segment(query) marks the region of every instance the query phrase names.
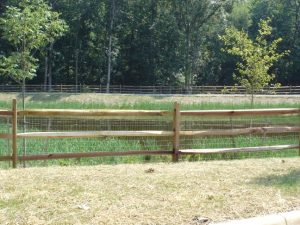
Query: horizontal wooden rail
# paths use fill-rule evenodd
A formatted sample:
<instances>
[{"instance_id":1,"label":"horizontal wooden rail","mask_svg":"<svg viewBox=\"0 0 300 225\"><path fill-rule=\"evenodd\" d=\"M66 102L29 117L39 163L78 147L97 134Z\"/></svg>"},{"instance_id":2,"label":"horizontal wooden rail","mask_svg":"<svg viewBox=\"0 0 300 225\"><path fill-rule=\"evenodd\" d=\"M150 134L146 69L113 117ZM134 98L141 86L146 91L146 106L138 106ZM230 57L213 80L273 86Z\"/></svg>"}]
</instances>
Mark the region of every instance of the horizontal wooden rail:
<instances>
[{"instance_id":1,"label":"horizontal wooden rail","mask_svg":"<svg viewBox=\"0 0 300 225\"><path fill-rule=\"evenodd\" d=\"M188 88L184 86L146 86L114 85L110 85L110 93L143 94L245 94L247 93L245 88L240 86L226 86L222 85L216 86L191 86ZM106 86L101 84L95 85L70 85L61 84L57 85L26 85L26 92L56 92L79 93L106 93ZM295 95L300 94L300 86L282 86L277 88L268 86L256 92L256 94L270 94L287 95L285 94ZM21 85L0 85L0 92L21 92L22 88Z\"/></svg>"},{"instance_id":2,"label":"horizontal wooden rail","mask_svg":"<svg viewBox=\"0 0 300 225\"><path fill-rule=\"evenodd\" d=\"M254 116L275 115L292 114L296 114L300 113L300 109L294 108L295 109L291 109L289 108L285 109L281 108L283 109L255 109L235 110L199 110L181 111L181 115L184 116Z\"/></svg>"},{"instance_id":3,"label":"horizontal wooden rail","mask_svg":"<svg viewBox=\"0 0 300 225\"><path fill-rule=\"evenodd\" d=\"M12 116L13 114L13 112L12 111L4 110L0 110L0 116Z\"/></svg>"},{"instance_id":4,"label":"horizontal wooden rail","mask_svg":"<svg viewBox=\"0 0 300 225\"><path fill-rule=\"evenodd\" d=\"M19 138L85 138L106 137L168 137L173 135L173 131L81 131L77 132L38 132L18 133L17 136Z\"/></svg>"},{"instance_id":5,"label":"horizontal wooden rail","mask_svg":"<svg viewBox=\"0 0 300 225\"><path fill-rule=\"evenodd\" d=\"M173 136L173 131L76 131L74 132L36 132L18 133L17 136L19 138L86 138L109 137L169 137ZM215 130L189 131L179 131L180 136L232 136L250 134L268 134L289 133L300 132L300 127L256 127L252 128L235 129L219 130ZM0 138L11 138L11 134L0 134Z\"/></svg>"},{"instance_id":6,"label":"horizontal wooden rail","mask_svg":"<svg viewBox=\"0 0 300 225\"><path fill-rule=\"evenodd\" d=\"M159 151L143 150L139 151L132 151L112 152L94 152L74 153L60 153L46 154L34 155L20 156L19 155L18 160L26 161L35 160L44 160L57 159L76 158L91 157L112 156L118 156L139 155L171 155L172 151L163 150Z\"/></svg>"},{"instance_id":7,"label":"horizontal wooden rail","mask_svg":"<svg viewBox=\"0 0 300 225\"><path fill-rule=\"evenodd\" d=\"M293 133L300 132L300 127L254 127L252 128L232 129L220 130L216 130L212 129L212 130L192 131L180 131L180 135L185 136L232 136L250 134L272 134L289 133Z\"/></svg>"},{"instance_id":8,"label":"horizontal wooden rail","mask_svg":"<svg viewBox=\"0 0 300 225\"><path fill-rule=\"evenodd\" d=\"M7 139L12 138L12 134L4 133L0 133L0 139Z\"/></svg>"},{"instance_id":9,"label":"horizontal wooden rail","mask_svg":"<svg viewBox=\"0 0 300 225\"><path fill-rule=\"evenodd\" d=\"M299 145L277 145L275 146L267 146L253 147L249 147L231 148L227 148L207 149L188 149L180 150L179 152L182 154L202 154L221 153L227 153L250 152L269 151L276 151L292 149L298 149L299 147Z\"/></svg>"},{"instance_id":10,"label":"horizontal wooden rail","mask_svg":"<svg viewBox=\"0 0 300 225\"><path fill-rule=\"evenodd\" d=\"M297 121L296 114L300 115L300 109L296 108L274 109L251 109L229 110L203 110L179 111L179 106L176 102L173 110L113 110L105 109L99 110L95 109L89 110L61 109L38 109L17 111L16 104L16 100L13 100L13 111L0 110L0 116L11 116L12 133L0 133L0 139L11 139L12 147L12 152L11 156L0 156L0 161L12 161L14 169L17 165L17 160L27 161L30 160L40 160L89 157L114 156L141 155L173 155L173 160L176 161L179 154L199 154L251 152L270 151L276 151L292 149L300 149L299 144L249 147L198 149L186 149L180 150L180 137L210 137L227 136L250 135L258 134L263 135L293 133L300 133L300 126ZM102 138L104 137L168 137L169 141L173 143L173 149L167 150L153 150L155 151L143 150L115 151L111 152L102 151L90 152L74 152L64 153L63 148L61 153L47 153L28 155L17 155L17 138L47 139L80 138ZM110 117L132 117L132 119L147 117L164 116L168 116L166 121L170 123L173 115L173 130L139 130L135 131L119 130L115 131L111 130L77 131L39 132L29 132L17 133L17 116L36 117L65 117L76 118L79 122L83 119L93 119L103 117L111 119ZM193 116L203 118L206 116L223 116L226 118L234 116L264 116L268 117L273 115L283 117L292 115L291 120L284 124L275 124L264 122L256 123L252 123L251 127L245 127L244 123L234 127L230 118L221 129L214 127L219 121L208 121L203 124L203 130L182 130L180 120L181 116ZM55 123L51 128L48 123L47 130L51 131L51 129L58 129ZM40 129L46 129L42 118ZM19 126L23 122L19 119ZM194 118L187 118L188 121ZM170 87L160 87L161 89ZM233 145L236 140L233 139Z\"/></svg>"},{"instance_id":11,"label":"horizontal wooden rail","mask_svg":"<svg viewBox=\"0 0 300 225\"><path fill-rule=\"evenodd\" d=\"M172 111L162 110L71 110L49 109L45 109L41 110L24 110L18 111L18 116L43 116L47 117L52 116L88 116L92 117L103 116L167 116L172 114ZM183 116L244 116L277 115L292 114L296 114L300 113L300 109L294 108L289 108L285 109L254 109L232 110L196 110L182 111L179 113Z\"/></svg>"},{"instance_id":12,"label":"horizontal wooden rail","mask_svg":"<svg viewBox=\"0 0 300 225\"><path fill-rule=\"evenodd\" d=\"M49 109L44 109L42 110L28 110L18 111L18 116L88 116L92 117L101 116L164 116L171 115L171 111L161 110L71 110Z\"/></svg>"},{"instance_id":13,"label":"horizontal wooden rail","mask_svg":"<svg viewBox=\"0 0 300 225\"><path fill-rule=\"evenodd\" d=\"M12 156L0 156L0 161L11 161L12 160Z\"/></svg>"}]
</instances>

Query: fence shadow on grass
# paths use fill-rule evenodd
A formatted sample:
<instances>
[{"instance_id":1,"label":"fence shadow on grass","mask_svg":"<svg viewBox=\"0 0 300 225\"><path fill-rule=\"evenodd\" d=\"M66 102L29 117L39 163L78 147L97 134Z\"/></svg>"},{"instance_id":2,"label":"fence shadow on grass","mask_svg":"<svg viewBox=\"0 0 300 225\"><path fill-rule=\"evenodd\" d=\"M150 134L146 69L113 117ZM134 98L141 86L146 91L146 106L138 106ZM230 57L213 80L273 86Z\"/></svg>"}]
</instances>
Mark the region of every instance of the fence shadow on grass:
<instances>
[{"instance_id":1,"label":"fence shadow on grass","mask_svg":"<svg viewBox=\"0 0 300 225\"><path fill-rule=\"evenodd\" d=\"M294 192L300 193L300 169L294 169L285 174L279 175L273 174L275 175L271 175L265 176L255 178L252 182L253 183L259 185L268 186L266 187L273 186L285 190L289 193Z\"/></svg>"}]
</instances>

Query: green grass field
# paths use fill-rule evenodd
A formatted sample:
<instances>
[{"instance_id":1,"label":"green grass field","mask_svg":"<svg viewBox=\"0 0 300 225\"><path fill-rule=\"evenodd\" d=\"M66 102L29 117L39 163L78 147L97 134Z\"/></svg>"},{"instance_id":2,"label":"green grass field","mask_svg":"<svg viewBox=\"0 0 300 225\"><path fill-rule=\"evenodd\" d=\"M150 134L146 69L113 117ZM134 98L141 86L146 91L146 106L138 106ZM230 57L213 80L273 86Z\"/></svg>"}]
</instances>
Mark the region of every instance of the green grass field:
<instances>
[{"instance_id":1,"label":"green grass field","mask_svg":"<svg viewBox=\"0 0 300 225\"><path fill-rule=\"evenodd\" d=\"M148 110L169 110L173 108L173 102L151 102L121 103L116 104L96 103L92 103L60 101L59 102L53 101L46 101L40 102L31 101L26 103L26 108L29 109L125 109ZM181 103L181 110L209 110L232 109L251 109L251 103L216 103L204 102L202 103L187 103L189 104ZM272 103L256 103L253 108L261 109L264 108L299 108L300 104L296 103L287 103L281 102L283 103L270 104ZM0 101L0 108L5 109L11 109L11 102L4 101ZM21 109L22 105L20 101L18 101L18 108Z\"/></svg>"},{"instance_id":2,"label":"green grass field","mask_svg":"<svg viewBox=\"0 0 300 225\"><path fill-rule=\"evenodd\" d=\"M168 110L172 108L175 101L180 102L182 110L221 109L240 109L251 108L250 100L249 96L232 96L228 95L210 96L212 95L196 96L191 95L183 96L158 96L136 95L99 94L79 94L57 93L30 93L26 95L26 108L52 108L56 109L60 108L71 109L142 109L146 110L150 109L157 110ZM291 96L287 97L283 96L257 96L255 99L255 103L254 108L300 108L300 98L296 96ZM11 109L12 98L16 98L18 103L18 108L22 108L22 104L21 95L17 93L0 93L0 108Z\"/></svg>"},{"instance_id":3,"label":"green grass field","mask_svg":"<svg viewBox=\"0 0 300 225\"><path fill-rule=\"evenodd\" d=\"M41 139L29 139L26 143L27 154L67 153L80 152L111 151L148 150L172 150L172 140L169 138L162 139L152 138L145 138L141 139L133 138L92 138L86 139L80 138L78 139L53 139L49 140ZM172 118L159 119L156 121L152 118L143 118L139 120L136 118L130 118L125 121L120 118L114 121L109 119L93 119L72 120L68 118L65 120L60 118L49 123L48 118L36 118L28 122L27 129L28 132L42 131L59 131L104 130L110 129L117 130L171 130L171 125ZM97 99L93 99L93 101L84 101L84 98L78 98L78 101L62 98L41 98L32 96L26 103L26 108L31 109L45 109L49 108L64 109L129 109L152 110L172 110L174 98L163 102L161 98L141 99L134 101L120 96L120 100L112 99L111 104L109 100ZM293 133L288 135L276 135L260 136L256 135L232 137L189 138L182 138L180 148L183 149L247 147L288 144L299 144L299 139L298 134ZM299 116L269 116L267 117L242 117L229 119L225 117L219 118L200 118L190 117L182 118L182 126L184 130L222 129L239 128L239 127L260 126L276 125L281 126L293 126L299 122ZM104 163L105 164L149 162L166 161L171 161L171 156L147 156L106 157L73 159L66 159L60 160L27 162L27 164L32 166L43 165L72 165L76 164L85 165ZM196 155L184 156L180 159L189 161L202 160L227 159L235 159L259 157L293 157L298 156L298 149L273 152L247 153L221 154ZM198 101L196 96L186 101L181 101L181 110L243 109L251 108L249 102L212 102ZM272 104L271 100L265 102L257 102L253 108L298 108L300 103L283 102ZM0 155L10 155L11 143L4 139L0 139ZM9 122L4 118L0 119L0 133L5 133L10 132L10 127ZM0 109L11 109L11 100L0 98ZM22 155L22 140L19 140L18 147L19 154ZM1 167L6 167L8 163L0 163ZM18 108L21 108L21 102L18 100ZM20 122L19 127L21 133L22 131L22 125Z\"/></svg>"}]
</instances>

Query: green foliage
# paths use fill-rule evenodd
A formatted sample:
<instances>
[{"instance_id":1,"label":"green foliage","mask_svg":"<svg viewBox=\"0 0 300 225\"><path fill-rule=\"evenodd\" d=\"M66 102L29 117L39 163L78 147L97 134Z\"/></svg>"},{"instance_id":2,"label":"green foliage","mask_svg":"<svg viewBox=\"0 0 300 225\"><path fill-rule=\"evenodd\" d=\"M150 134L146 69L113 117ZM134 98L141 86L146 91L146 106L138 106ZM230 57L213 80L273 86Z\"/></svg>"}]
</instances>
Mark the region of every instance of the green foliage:
<instances>
[{"instance_id":1,"label":"green foliage","mask_svg":"<svg viewBox=\"0 0 300 225\"><path fill-rule=\"evenodd\" d=\"M196 0L187 1L171 0L172 11L175 19L177 23L177 25L181 39L179 43L180 49L180 53L184 56L184 60L183 73L185 77L185 86L190 87L193 83L194 77L203 63L200 58L205 57L205 52L203 55L203 47L202 42L205 37L204 31L209 33L212 29L209 25L212 20L214 20L217 27L216 20L219 24L222 19L223 13L222 11L224 6L227 1L223 0L216 1L204 0L200 1Z\"/></svg>"},{"instance_id":2,"label":"green foliage","mask_svg":"<svg viewBox=\"0 0 300 225\"><path fill-rule=\"evenodd\" d=\"M283 40L279 38L269 43L268 40L272 32L272 28L268 25L271 21L270 19L260 20L258 34L255 40L251 40L247 33L243 31L240 31L233 27L226 29L224 35L219 38L224 42L225 46L224 51L232 55L240 56L242 62L238 62L237 65L239 75L234 75L235 79L243 86L245 87L247 91L253 95L256 92L262 89L267 85L274 79L275 75L270 73L270 69L274 64L278 60L289 53L286 51L278 54L277 50L279 43Z\"/></svg>"},{"instance_id":3,"label":"green foliage","mask_svg":"<svg viewBox=\"0 0 300 225\"><path fill-rule=\"evenodd\" d=\"M223 43L218 39L219 35L224 33L225 28L233 26L238 30L244 30L254 42L260 20L271 17L272 34L268 36L266 40L271 40L275 37L282 37L282 41L278 47L279 53L286 49L290 49L290 54L274 63L268 72L276 74L276 81L286 85L300 85L300 37L299 33L300 15L300 0L285 1L279 0L198 0L183 1L177 0L134 0L130 1L118 0L116 1L112 46L112 63L111 80L112 84L135 85L182 85L186 84L207 85L233 85L235 81L231 76L235 69L237 56L224 53L220 50ZM23 47L21 43L24 32L35 38L26 38L27 44L35 47L29 51L31 56L39 60L39 65L36 69L36 76L28 83L37 84L50 82L45 74L51 74L51 84L74 84L77 76L79 84L105 84L107 77L107 58L109 38L110 6L111 1L85 0L44 0L48 5L39 0L0 0L1 29L0 54L7 57L14 52L21 52ZM9 11L14 14L14 24L3 24L3 19L8 20L6 15ZM67 32L60 27L65 27L58 18L63 18L71 28ZM12 83L8 76L0 76L0 83ZM45 14L44 10L50 10L51 14ZM66 34L62 38L56 39L61 36L61 32ZM44 35L37 37L42 31ZM51 7L58 13L52 12ZM9 68L4 72L7 75ZM9 59L5 64L9 61L17 61Z\"/></svg>"},{"instance_id":4,"label":"green foliage","mask_svg":"<svg viewBox=\"0 0 300 225\"><path fill-rule=\"evenodd\" d=\"M251 25L252 23L251 14L250 9L251 11L250 2L248 1L236 2L233 4L233 8L231 13L229 14L228 19L230 24L236 28L239 29L247 30Z\"/></svg>"},{"instance_id":5,"label":"green foliage","mask_svg":"<svg viewBox=\"0 0 300 225\"><path fill-rule=\"evenodd\" d=\"M15 50L11 55L7 57L3 56L1 62L1 72L11 77L16 81L20 81L27 78L31 79L35 76L37 67L37 60L34 56L34 52L45 46L49 43L54 42L55 39L63 35L67 28L66 24L63 20L59 19L59 13L51 11L51 7L41 0L21 0L17 7L13 6L8 6L0 21L1 28L3 33L3 38L7 40L12 45Z\"/></svg>"},{"instance_id":6,"label":"green foliage","mask_svg":"<svg viewBox=\"0 0 300 225\"><path fill-rule=\"evenodd\" d=\"M299 77L300 69L300 31L299 27L300 21L300 0L290 0L286 1L278 0L255 0L252 9L252 15L253 25L250 30L252 34L257 28L256 24L258 23L260 19L269 17L272 18L273 35L278 37L282 37L284 39L280 45L281 49L290 49L290 54L276 64L278 77L277 76L278 81L285 84L290 85L300 84L300 75Z\"/></svg>"},{"instance_id":7,"label":"green foliage","mask_svg":"<svg viewBox=\"0 0 300 225\"><path fill-rule=\"evenodd\" d=\"M36 73L37 68L37 64L36 64L38 60L32 56L30 54L27 50L26 52L12 52L10 56L6 57L2 57L0 60L1 64L0 71L1 74L9 76L14 80L17 82L23 79L23 78L28 79L32 79Z\"/></svg>"}]
</instances>

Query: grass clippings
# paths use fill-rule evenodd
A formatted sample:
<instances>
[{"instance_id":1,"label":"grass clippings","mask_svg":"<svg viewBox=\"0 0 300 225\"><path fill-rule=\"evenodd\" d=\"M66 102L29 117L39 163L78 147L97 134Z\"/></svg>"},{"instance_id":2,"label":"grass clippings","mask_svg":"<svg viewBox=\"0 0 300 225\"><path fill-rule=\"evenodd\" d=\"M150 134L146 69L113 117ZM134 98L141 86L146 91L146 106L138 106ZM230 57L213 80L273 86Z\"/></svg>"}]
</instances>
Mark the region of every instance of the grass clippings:
<instances>
[{"instance_id":1,"label":"grass clippings","mask_svg":"<svg viewBox=\"0 0 300 225\"><path fill-rule=\"evenodd\" d=\"M284 161L280 159L251 159L243 160L163 164L102 165L82 167L55 167L0 170L0 224L196 224L199 218L207 218L215 222L224 220L245 218L272 213L300 209L300 158L285 158Z\"/></svg>"}]
</instances>

